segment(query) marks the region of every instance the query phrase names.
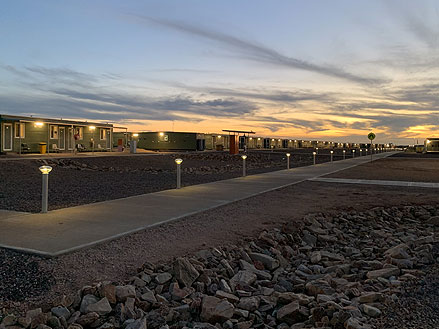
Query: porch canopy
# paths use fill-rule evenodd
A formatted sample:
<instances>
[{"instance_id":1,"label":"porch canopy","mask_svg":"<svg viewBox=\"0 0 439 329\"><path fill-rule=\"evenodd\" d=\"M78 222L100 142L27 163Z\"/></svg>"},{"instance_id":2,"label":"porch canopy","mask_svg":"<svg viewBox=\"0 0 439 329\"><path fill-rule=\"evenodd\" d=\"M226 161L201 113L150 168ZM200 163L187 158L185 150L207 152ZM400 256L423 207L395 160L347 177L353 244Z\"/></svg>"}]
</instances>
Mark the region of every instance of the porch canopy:
<instances>
[{"instance_id":1,"label":"porch canopy","mask_svg":"<svg viewBox=\"0 0 439 329\"><path fill-rule=\"evenodd\" d=\"M230 142L229 149L229 153L232 154L238 154L239 152L239 142L238 137L241 135L245 137L247 137L251 134L255 134L255 132L251 131L232 130L228 130L226 129L221 131L229 133L229 144Z\"/></svg>"}]
</instances>

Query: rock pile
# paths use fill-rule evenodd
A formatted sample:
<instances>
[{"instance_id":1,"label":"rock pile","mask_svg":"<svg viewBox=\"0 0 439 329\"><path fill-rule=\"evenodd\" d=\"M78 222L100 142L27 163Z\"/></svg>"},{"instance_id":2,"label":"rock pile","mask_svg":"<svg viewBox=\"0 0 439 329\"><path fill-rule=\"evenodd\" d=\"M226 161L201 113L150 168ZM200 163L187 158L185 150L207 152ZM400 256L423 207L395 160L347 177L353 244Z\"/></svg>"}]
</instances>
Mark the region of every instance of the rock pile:
<instances>
[{"instance_id":1,"label":"rock pile","mask_svg":"<svg viewBox=\"0 0 439 329\"><path fill-rule=\"evenodd\" d=\"M364 212L344 212L336 216L314 214L306 216L302 223L285 223L280 229L262 232L259 236L240 245L199 251L195 255L176 259L169 263L155 266L148 263L143 265L136 276L122 284L104 282L84 287L73 297L63 296L53 308L44 312L40 309L30 310L25 317L5 316L0 328L13 329L27 328L32 329L74 329L91 328L104 329L123 328L128 329L165 328L213 328L236 329L259 328L344 328L349 329L372 328L386 307L396 304L405 285L423 276L425 267L437 263L437 255L439 212L435 207L408 207L387 209L377 208Z\"/></svg>"}]
</instances>

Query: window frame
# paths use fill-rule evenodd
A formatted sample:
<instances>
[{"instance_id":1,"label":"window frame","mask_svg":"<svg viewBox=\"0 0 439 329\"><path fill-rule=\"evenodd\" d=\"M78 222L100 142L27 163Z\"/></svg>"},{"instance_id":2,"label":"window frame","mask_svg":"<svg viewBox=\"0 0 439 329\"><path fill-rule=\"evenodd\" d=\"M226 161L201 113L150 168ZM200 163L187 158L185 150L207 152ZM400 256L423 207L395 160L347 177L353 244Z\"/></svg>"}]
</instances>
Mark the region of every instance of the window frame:
<instances>
[{"instance_id":1,"label":"window frame","mask_svg":"<svg viewBox=\"0 0 439 329\"><path fill-rule=\"evenodd\" d=\"M16 122L14 126L14 137L18 139L22 139L25 138L25 123L20 123ZM18 131L18 135L17 137L17 133ZM18 128L19 127L21 128Z\"/></svg>"},{"instance_id":2,"label":"window frame","mask_svg":"<svg viewBox=\"0 0 439 329\"><path fill-rule=\"evenodd\" d=\"M49 135L50 139L54 140L58 140L59 138L59 126L57 125L50 125L49 128ZM56 135L56 137L53 136Z\"/></svg>"},{"instance_id":3,"label":"window frame","mask_svg":"<svg viewBox=\"0 0 439 329\"><path fill-rule=\"evenodd\" d=\"M100 140L107 140L106 135L106 130L108 129L104 128L100 128Z\"/></svg>"}]
</instances>

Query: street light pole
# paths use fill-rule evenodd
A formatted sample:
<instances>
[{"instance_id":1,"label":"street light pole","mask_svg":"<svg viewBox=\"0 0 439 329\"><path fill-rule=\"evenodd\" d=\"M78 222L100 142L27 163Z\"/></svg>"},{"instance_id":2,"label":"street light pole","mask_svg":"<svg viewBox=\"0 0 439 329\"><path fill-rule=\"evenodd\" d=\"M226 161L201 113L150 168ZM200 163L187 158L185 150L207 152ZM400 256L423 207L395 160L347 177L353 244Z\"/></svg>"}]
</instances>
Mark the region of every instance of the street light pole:
<instances>
[{"instance_id":1,"label":"street light pole","mask_svg":"<svg viewBox=\"0 0 439 329\"><path fill-rule=\"evenodd\" d=\"M245 177L246 177L246 161L247 155L243 155L241 156L243 160L243 172L242 176Z\"/></svg>"},{"instance_id":2,"label":"street light pole","mask_svg":"<svg viewBox=\"0 0 439 329\"><path fill-rule=\"evenodd\" d=\"M181 163L184 161L180 158L176 158L175 161L177 165L177 187L175 188L180 189L181 187Z\"/></svg>"},{"instance_id":3,"label":"street light pole","mask_svg":"<svg viewBox=\"0 0 439 329\"><path fill-rule=\"evenodd\" d=\"M48 209L48 182L49 174L52 169L52 167L48 166L42 166L38 168L41 171L42 175L42 208L41 212L43 213L47 213Z\"/></svg>"}]
</instances>

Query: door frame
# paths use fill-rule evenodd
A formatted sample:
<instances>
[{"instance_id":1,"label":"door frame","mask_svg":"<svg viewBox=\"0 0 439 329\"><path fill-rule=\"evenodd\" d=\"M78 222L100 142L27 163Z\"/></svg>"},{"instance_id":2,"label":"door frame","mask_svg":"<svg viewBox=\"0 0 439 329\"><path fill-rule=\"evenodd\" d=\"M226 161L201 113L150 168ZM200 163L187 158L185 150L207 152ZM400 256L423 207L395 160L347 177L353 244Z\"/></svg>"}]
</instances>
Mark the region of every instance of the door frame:
<instances>
[{"instance_id":1,"label":"door frame","mask_svg":"<svg viewBox=\"0 0 439 329\"><path fill-rule=\"evenodd\" d=\"M59 150L65 150L66 148L66 127L59 126L58 129L58 146ZM65 131L64 132L63 135L63 142L64 146L65 147L61 148L61 130Z\"/></svg>"},{"instance_id":2,"label":"door frame","mask_svg":"<svg viewBox=\"0 0 439 329\"><path fill-rule=\"evenodd\" d=\"M2 132L3 130L2 137L3 141L2 145L3 151L12 151L13 149L13 136L14 138L13 129L13 124L11 123L3 123L3 127ZM10 126L10 148L5 148L6 146L6 133L5 126Z\"/></svg>"},{"instance_id":3,"label":"door frame","mask_svg":"<svg viewBox=\"0 0 439 329\"><path fill-rule=\"evenodd\" d=\"M72 127L67 127L67 149L70 150L74 150L75 145L74 134L74 128Z\"/></svg>"}]
</instances>

